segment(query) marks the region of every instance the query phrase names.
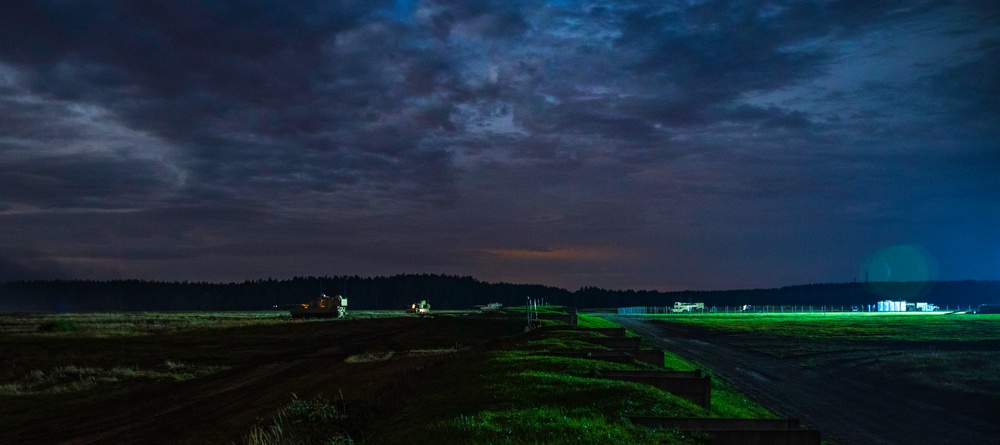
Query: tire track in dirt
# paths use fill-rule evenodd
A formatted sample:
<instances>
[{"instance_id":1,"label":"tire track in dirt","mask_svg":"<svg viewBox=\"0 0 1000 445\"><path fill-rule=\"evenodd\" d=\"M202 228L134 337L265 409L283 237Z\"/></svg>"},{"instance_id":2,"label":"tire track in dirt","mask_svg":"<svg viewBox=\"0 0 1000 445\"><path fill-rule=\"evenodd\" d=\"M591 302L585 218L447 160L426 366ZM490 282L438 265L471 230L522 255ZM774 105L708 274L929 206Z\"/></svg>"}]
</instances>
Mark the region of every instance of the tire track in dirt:
<instances>
[{"instance_id":1,"label":"tire track in dirt","mask_svg":"<svg viewBox=\"0 0 1000 445\"><path fill-rule=\"evenodd\" d=\"M294 392L305 393L322 386L329 381L330 366L342 362L349 354L340 347L331 347L292 357L286 357L244 366L201 379L171 384L159 384L141 394L142 400L130 395L109 411L85 413L74 422L40 425L32 431L11 438L14 443L60 443L68 445L116 444L131 443L156 444L186 443L187 433L210 430L215 426L238 423L254 416L264 416L289 402L289 394ZM359 336L348 341L362 340L369 336Z\"/></svg>"},{"instance_id":2,"label":"tire track in dirt","mask_svg":"<svg viewBox=\"0 0 1000 445\"><path fill-rule=\"evenodd\" d=\"M698 363L731 383L738 389L770 409L786 416L799 418L805 425L821 430L824 438L839 445L862 444L896 445L923 444L961 445L976 444L1000 444L1000 427L864 383L848 377L834 375L828 372L800 368L793 361L771 357L708 338L696 338L696 334L683 325L649 321L626 316L608 315L604 317L632 331L658 347L674 353L687 360Z\"/></svg>"},{"instance_id":3,"label":"tire track in dirt","mask_svg":"<svg viewBox=\"0 0 1000 445\"><path fill-rule=\"evenodd\" d=\"M185 392L179 403L165 406L156 399L137 408L133 412L144 413L139 416L129 415L126 424L92 436L70 442L81 445L111 443L125 443L138 440L144 443L159 442L183 429L197 429L196 425L212 424L235 418L255 409L270 410L287 402L288 392L273 394L270 388L275 380L298 380L309 374L312 368L305 360L265 365L244 370L240 375L217 379Z\"/></svg>"},{"instance_id":4,"label":"tire track in dirt","mask_svg":"<svg viewBox=\"0 0 1000 445\"><path fill-rule=\"evenodd\" d=\"M383 346L392 335L399 334L402 330L395 329L359 334L337 340L339 344L312 351L272 359L225 372L197 381L183 387L169 386L164 393L151 395L138 405L124 413L99 419L90 424L77 425L73 428L88 435L63 443L70 445L120 444L124 443L163 444L185 443L186 432L210 430L214 426L237 422L252 416L265 416L289 402L289 394L297 392L303 394L325 387L331 380L331 368L340 367L347 356L375 346Z\"/></svg>"}]
</instances>

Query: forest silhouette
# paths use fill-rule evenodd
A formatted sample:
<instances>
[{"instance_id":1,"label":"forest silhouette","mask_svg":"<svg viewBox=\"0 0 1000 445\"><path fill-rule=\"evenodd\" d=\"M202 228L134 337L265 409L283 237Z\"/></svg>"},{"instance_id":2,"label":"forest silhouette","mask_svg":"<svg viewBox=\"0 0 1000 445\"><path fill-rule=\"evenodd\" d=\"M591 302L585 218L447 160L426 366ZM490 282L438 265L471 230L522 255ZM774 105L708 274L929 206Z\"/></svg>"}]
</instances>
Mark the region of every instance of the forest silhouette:
<instances>
[{"instance_id":1,"label":"forest silhouette","mask_svg":"<svg viewBox=\"0 0 1000 445\"><path fill-rule=\"evenodd\" d=\"M1000 303L1000 281L971 281L840 283L796 285L772 289L661 292L650 290L611 290L585 286L575 291L543 285L483 282L472 277L426 274L406 274L382 277L337 276L327 277L297 277L285 280L263 279L232 283L185 282L163 282L136 280L90 281L82 280L17 281L0 283L0 311L41 311L64 312L100 311L196 311L219 310L266 310L309 301L320 293L346 295L353 310L402 310L417 301L426 300L436 309L471 309L478 305L498 302L508 306L523 305L528 298L551 304L581 308L610 308L634 306L670 306L677 301L705 302L705 306L777 305L865 307L885 299L906 299L912 302L924 301L950 308Z\"/></svg>"}]
</instances>

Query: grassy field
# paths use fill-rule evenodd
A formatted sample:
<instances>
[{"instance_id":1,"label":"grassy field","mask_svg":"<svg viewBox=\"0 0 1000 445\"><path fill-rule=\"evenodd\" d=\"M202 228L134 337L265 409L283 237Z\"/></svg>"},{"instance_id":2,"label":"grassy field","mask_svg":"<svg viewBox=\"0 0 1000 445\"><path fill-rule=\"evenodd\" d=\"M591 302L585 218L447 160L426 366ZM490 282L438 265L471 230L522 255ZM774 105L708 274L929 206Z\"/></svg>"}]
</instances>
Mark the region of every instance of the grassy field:
<instances>
[{"instance_id":1,"label":"grassy field","mask_svg":"<svg viewBox=\"0 0 1000 445\"><path fill-rule=\"evenodd\" d=\"M700 326L737 337L748 334L770 338L796 338L812 340L851 341L895 340L911 342L932 341L948 341L969 342L985 340L1000 340L1000 314L956 314L911 312L907 313L851 312L836 312L818 313L778 313L671 315L652 315L652 317Z\"/></svg>"},{"instance_id":2,"label":"grassy field","mask_svg":"<svg viewBox=\"0 0 1000 445\"><path fill-rule=\"evenodd\" d=\"M879 386L914 392L924 392L935 402L958 409L981 412L1000 405L1000 315L983 314L905 313L816 313L810 314L668 315L650 316L654 319L695 327L701 335L773 356L795 361L799 366L836 375L847 374ZM1000 422L1000 414L994 413L993 417Z\"/></svg>"},{"instance_id":3,"label":"grassy field","mask_svg":"<svg viewBox=\"0 0 1000 445\"><path fill-rule=\"evenodd\" d=\"M643 369L649 365L618 364L550 355L553 350L595 346L586 341L595 333L539 330L524 332L523 314L516 310L490 317L469 317L458 314L400 318L398 314L360 313L350 320L293 321L281 312L184 313L0 314L0 428L19 440L34 443L58 443L98 434L112 426L123 430L96 442L280 444L305 443L696 443L692 438L632 425L620 420L627 415L766 417L773 415L724 385L713 389L713 408L708 411L672 395L642 385L593 378L592 369ZM581 326L613 326L608 321L580 314ZM693 365L667 353L666 366L693 370ZM143 416L133 414L141 404Z\"/></svg>"}]
</instances>

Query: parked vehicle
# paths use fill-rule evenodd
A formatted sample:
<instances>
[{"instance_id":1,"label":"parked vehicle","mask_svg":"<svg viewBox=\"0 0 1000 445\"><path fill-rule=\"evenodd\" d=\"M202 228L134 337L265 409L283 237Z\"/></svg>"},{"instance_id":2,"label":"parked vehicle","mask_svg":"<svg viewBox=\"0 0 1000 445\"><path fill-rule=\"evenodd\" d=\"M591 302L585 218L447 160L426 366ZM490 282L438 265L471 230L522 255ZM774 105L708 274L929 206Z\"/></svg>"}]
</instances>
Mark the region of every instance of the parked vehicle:
<instances>
[{"instance_id":1,"label":"parked vehicle","mask_svg":"<svg viewBox=\"0 0 1000 445\"><path fill-rule=\"evenodd\" d=\"M321 293L320 296L307 304L300 304L290 309L291 316L296 319L307 318L342 318L346 316L347 298L338 295L331 297Z\"/></svg>"},{"instance_id":2,"label":"parked vehicle","mask_svg":"<svg viewBox=\"0 0 1000 445\"><path fill-rule=\"evenodd\" d=\"M411 307L407 309L407 313L424 314L430 314L430 304L426 300L422 300L418 303L411 304Z\"/></svg>"},{"instance_id":3,"label":"parked vehicle","mask_svg":"<svg viewBox=\"0 0 1000 445\"><path fill-rule=\"evenodd\" d=\"M704 302L694 303L690 303L676 302L671 310L672 313L688 313L696 311L704 311Z\"/></svg>"}]
</instances>

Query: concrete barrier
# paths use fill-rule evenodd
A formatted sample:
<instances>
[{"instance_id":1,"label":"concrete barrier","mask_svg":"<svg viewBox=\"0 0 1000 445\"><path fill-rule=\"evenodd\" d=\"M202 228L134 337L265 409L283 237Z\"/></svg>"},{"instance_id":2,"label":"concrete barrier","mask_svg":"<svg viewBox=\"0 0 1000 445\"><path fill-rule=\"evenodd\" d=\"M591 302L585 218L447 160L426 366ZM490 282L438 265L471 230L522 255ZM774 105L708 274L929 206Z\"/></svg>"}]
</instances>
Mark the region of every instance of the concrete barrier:
<instances>
[{"instance_id":1,"label":"concrete barrier","mask_svg":"<svg viewBox=\"0 0 1000 445\"><path fill-rule=\"evenodd\" d=\"M547 326L539 328L547 331L578 332L591 332L601 334L607 337L621 338L625 338L626 334L626 330L623 328L583 328L575 326L570 326L555 325L551 326Z\"/></svg>"},{"instance_id":2,"label":"concrete barrier","mask_svg":"<svg viewBox=\"0 0 1000 445\"><path fill-rule=\"evenodd\" d=\"M699 369L688 371L682 371L669 369L665 370L648 371L640 370L601 370L599 369L592 372L597 377L604 377L608 378L617 377L652 378L667 377L700 378L703 376L702 371Z\"/></svg>"},{"instance_id":3,"label":"concrete barrier","mask_svg":"<svg viewBox=\"0 0 1000 445\"><path fill-rule=\"evenodd\" d=\"M684 430L786 430L801 428L799 420L794 418L780 419L755 419L733 418L687 418L644 416L634 416L628 418L632 423L649 427L659 427Z\"/></svg>"},{"instance_id":4,"label":"concrete barrier","mask_svg":"<svg viewBox=\"0 0 1000 445\"><path fill-rule=\"evenodd\" d=\"M641 338L637 337L625 337L621 338L605 337L598 337L600 338L586 339L585 341L602 346L618 350L624 350L628 351L639 350L641 341Z\"/></svg>"},{"instance_id":5,"label":"concrete barrier","mask_svg":"<svg viewBox=\"0 0 1000 445\"><path fill-rule=\"evenodd\" d=\"M608 337L619 338L626 338L626 330L623 328L577 328L577 330L587 332L593 332L602 334Z\"/></svg>"},{"instance_id":6,"label":"concrete barrier","mask_svg":"<svg viewBox=\"0 0 1000 445\"><path fill-rule=\"evenodd\" d=\"M821 445L821 431L800 429L802 430L713 430L701 431L709 437L709 444L714 445ZM693 433L697 431L689 431Z\"/></svg>"},{"instance_id":7,"label":"concrete barrier","mask_svg":"<svg viewBox=\"0 0 1000 445\"><path fill-rule=\"evenodd\" d=\"M798 419L740 419L694 418L636 417L628 417L632 423L649 427L670 429L688 433L701 433L706 435L711 445L821 445L821 433L817 430L801 429Z\"/></svg>"},{"instance_id":8,"label":"concrete barrier","mask_svg":"<svg viewBox=\"0 0 1000 445\"><path fill-rule=\"evenodd\" d=\"M577 350L559 350L551 352L552 355L564 357L583 358L587 358L619 363L629 363L642 362L662 367L664 362L664 355L662 350L638 350L632 351L614 350L592 349L581 349Z\"/></svg>"},{"instance_id":9,"label":"concrete barrier","mask_svg":"<svg viewBox=\"0 0 1000 445\"><path fill-rule=\"evenodd\" d=\"M629 353L635 356L636 360L642 362L650 364L659 367L664 367L664 351L657 349L649 349L645 350L630 351Z\"/></svg>"},{"instance_id":10,"label":"concrete barrier","mask_svg":"<svg viewBox=\"0 0 1000 445\"><path fill-rule=\"evenodd\" d=\"M692 371L629 371L607 370L595 370L593 374L597 377L629 382L647 384L692 402L708 410L711 406L711 376L702 376L700 370Z\"/></svg>"},{"instance_id":11,"label":"concrete barrier","mask_svg":"<svg viewBox=\"0 0 1000 445\"><path fill-rule=\"evenodd\" d=\"M630 353L622 351L594 349L582 349L580 350L559 350L551 352L551 355L563 357L582 358L599 360L618 363L627 363L631 364L636 362L636 357Z\"/></svg>"},{"instance_id":12,"label":"concrete barrier","mask_svg":"<svg viewBox=\"0 0 1000 445\"><path fill-rule=\"evenodd\" d=\"M549 314L541 315L540 318L545 319L559 321L563 322L571 326L578 326L578 313L576 307L569 307L565 309L567 313L566 315L558 314Z\"/></svg>"}]
</instances>

